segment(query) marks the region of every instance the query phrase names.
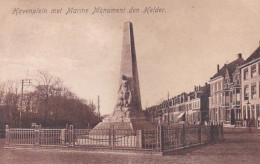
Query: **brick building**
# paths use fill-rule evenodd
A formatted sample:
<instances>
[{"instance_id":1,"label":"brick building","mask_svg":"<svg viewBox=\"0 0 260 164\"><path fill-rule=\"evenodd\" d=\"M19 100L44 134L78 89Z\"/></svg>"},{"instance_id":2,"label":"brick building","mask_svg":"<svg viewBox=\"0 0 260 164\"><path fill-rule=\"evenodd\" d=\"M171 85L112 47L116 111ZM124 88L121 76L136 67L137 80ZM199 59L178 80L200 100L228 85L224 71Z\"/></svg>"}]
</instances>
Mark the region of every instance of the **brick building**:
<instances>
[{"instance_id":1,"label":"brick building","mask_svg":"<svg viewBox=\"0 0 260 164\"><path fill-rule=\"evenodd\" d=\"M212 77L211 77L209 82L210 86L209 108L210 118L210 122L215 123L223 123L229 125L233 125L238 124L240 123L242 118L241 115L241 85L240 66L244 63L244 59L242 58L242 54L238 54L238 58L232 62L228 64L226 64L220 69L219 70L219 65L217 65L217 73Z\"/></svg>"},{"instance_id":2,"label":"brick building","mask_svg":"<svg viewBox=\"0 0 260 164\"><path fill-rule=\"evenodd\" d=\"M184 92L168 100L164 100L163 102L158 105L147 108L146 110L149 116L150 120L157 120L161 119L162 122L167 123L180 123L180 122L184 123L198 124L203 123L208 120L208 110L209 112L208 103L208 98L210 94L209 92L210 92L209 86L210 85L206 84L202 87L200 86L196 86L194 87L194 91L189 93L188 94ZM155 114L154 111L158 111L158 115ZM157 119L153 117L157 116L161 118Z\"/></svg>"},{"instance_id":3,"label":"brick building","mask_svg":"<svg viewBox=\"0 0 260 164\"><path fill-rule=\"evenodd\" d=\"M243 111L242 109L243 121L243 126L248 126L249 122L251 126L252 125L255 125L259 127L260 115L260 45L246 60L244 64L240 67L242 76L242 82L241 80L242 90L242 105Z\"/></svg>"},{"instance_id":4,"label":"brick building","mask_svg":"<svg viewBox=\"0 0 260 164\"><path fill-rule=\"evenodd\" d=\"M202 86L195 86L194 91L189 93L188 95L188 99L186 102L186 122L191 123L199 124L200 123L208 122L209 108L209 100L208 98L210 94L210 89L209 84L206 83L205 86L201 87Z\"/></svg>"}]
</instances>

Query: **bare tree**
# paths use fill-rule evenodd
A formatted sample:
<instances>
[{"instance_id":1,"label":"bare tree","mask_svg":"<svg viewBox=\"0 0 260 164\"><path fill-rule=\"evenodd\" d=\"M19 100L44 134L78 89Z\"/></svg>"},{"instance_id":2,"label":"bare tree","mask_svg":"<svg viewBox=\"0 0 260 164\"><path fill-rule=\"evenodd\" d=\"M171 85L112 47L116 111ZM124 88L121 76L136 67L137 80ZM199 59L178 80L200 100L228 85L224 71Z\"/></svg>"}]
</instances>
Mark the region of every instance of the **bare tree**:
<instances>
[{"instance_id":1,"label":"bare tree","mask_svg":"<svg viewBox=\"0 0 260 164\"><path fill-rule=\"evenodd\" d=\"M16 122L18 119L18 113L19 95L18 96L17 91L19 87L19 83L15 81L10 81L10 80L4 83L3 83L1 88L4 89L1 91L2 97L2 104L4 107L4 108L8 114L7 120L8 119L10 119L11 125L15 124L15 120Z\"/></svg>"},{"instance_id":2,"label":"bare tree","mask_svg":"<svg viewBox=\"0 0 260 164\"><path fill-rule=\"evenodd\" d=\"M59 93L62 86L62 82L59 78L55 77L47 72L47 71L38 70L38 75L36 79L37 84L36 89L36 91L38 95L38 100L39 98L41 105L42 103L41 107L43 107L42 111L40 112L44 113L44 121L47 122L48 118L49 112L51 112L49 109L49 99L51 96Z\"/></svg>"}]
</instances>

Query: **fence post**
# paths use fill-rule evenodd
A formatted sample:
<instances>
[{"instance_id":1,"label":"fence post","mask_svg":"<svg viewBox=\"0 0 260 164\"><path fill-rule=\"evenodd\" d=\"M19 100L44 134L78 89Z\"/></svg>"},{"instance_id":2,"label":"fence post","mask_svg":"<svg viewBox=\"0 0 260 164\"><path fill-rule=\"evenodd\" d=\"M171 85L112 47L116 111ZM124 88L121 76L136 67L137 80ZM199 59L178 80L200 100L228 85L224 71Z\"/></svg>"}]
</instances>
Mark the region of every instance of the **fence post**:
<instances>
[{"instance_id":1,"label":"fence post","mask_svg":"<svg viewBox=\"0 0 260 164\"><path fill-rule=\"evenodd\" d=\"M5 134L6 140L6 144L9 144L10 142L9 128L8 124L7 126L6 124Z\"/></svg>"},{"instance_id":2,"label":"fence post","mask_svg":"<svg viewBox=\"0 0 260 164\"><path fill-rule=\"evenodd\" d=\"M38 146L39 146L39 145L40 141L39 143L40 139L39 131L39 127L40 126L36 125L34 130L35 138L35 145Z\"/></svg>"},{"instance_id":3,"label":"fence post","mask_svg":"<svg viewBox=\"0 0 260 164\"><path fill-rule=\"evenodd\" d=\"M137 135L136 144L136 145L138 149L142 149L142 141L143 131L141 130L137 130L136 137Z\"/></svg>"},{"instance_id":4,"label":"fence post","mask_svg":"<svg viewBox=\"0 0 260 164\"><path fill-rule=\"evenodd\" d=\"M198 142L201 143L201 125L199 123L198 134Z\"/></svg>"},{"instance_id":5,"label":"fence post","mask_svg":"<svg viewBox=\"0 0 260 164\"><path fill-rule=\"evenodd\" d=\"M185 139L186 141L185 136L186 138L185 133L185 124L183 124L183 128L182 131L183 133L182 138L183 146L187 145L186 144L185 141L186 143Z\"/></svg>"},{"instance_id":6,"label":"fence post","mask_svg":"<svg viewBox=\"0 0 260 164\"><path fill-rule=\"evenodd\" d=\"M211 141L215 140L214 139L214 125L212 123L210 127L210 131Z\"/></svg>"},{"instance_id":7,"label":"fence post","mask_svg":"<svg viewBox=\"0 0 260 164\"><path fill-rule=\"evenodd\" d=\"M221 139L223 139L223 121L221 124L221 128L220 126L221 130Z\"/></svg>"},{"instance_id":8,"label":"fence post","mask_svg":"<svg viewBox=\"0 0 260 164\"><path fill-rule=\"evenodd\" d=\"M108 132L108 138L109 136L108 140L109 144L108 142L109 145L109 149L110 148L112 147L111 134L112 136L111 129L112 127L110 125L110 128Z\"/></svg>"},{"instance_id":9,"label":"fence post","mask_svg":"<svg viewBox=\"0 0 260 164\"><path fill-rule=\"evenodd\" d=\"M74 134L73 131L74 133L73 126L74 125L70 125L69 128L69 147L72 148L74 147Z\"/></svg>"},{"instance_id":10,"label":"fence post","mask_svg":"<svg viewBox=\"0 0 260 164\"><path fill-rule=\"evenodd\" d=\"M110 133L109 138L111 149L114 149L115 143L115 139L114 132L115 134L114 127L112 124L110 127Z\"/></svg>"},{"instance_id":11,"label":"fence post","mask_svg":"<svg viewBox=\"0 0 260 164\"><path fill-rule=\"evenodd\" d=\"M159 130L160 132L160 127L161 126L157 125L156 132L156 143L158 153L160 150L160 135Z\"/></svg>"},{"instance_id":12,"label":"fence post","mask_svg":"<svg viewBox=\"0 0 260 164\"><path fill-rule=\"evenodd\" d=\"M65 141L66 129L61 129L60 140L61 140L61 144L64 145L65 145Z\"/></svg>"},{"instance_id":13,"label":"fence post","mask_svg":"<svg viewBox=\"0 0 260 164\"><path fill-rule=\"evenodd\" d=\"M164 129L163 125L159 125L159 134L160 148L160 152L163 152L164 148Z\"/></svg>"}]
</instances>

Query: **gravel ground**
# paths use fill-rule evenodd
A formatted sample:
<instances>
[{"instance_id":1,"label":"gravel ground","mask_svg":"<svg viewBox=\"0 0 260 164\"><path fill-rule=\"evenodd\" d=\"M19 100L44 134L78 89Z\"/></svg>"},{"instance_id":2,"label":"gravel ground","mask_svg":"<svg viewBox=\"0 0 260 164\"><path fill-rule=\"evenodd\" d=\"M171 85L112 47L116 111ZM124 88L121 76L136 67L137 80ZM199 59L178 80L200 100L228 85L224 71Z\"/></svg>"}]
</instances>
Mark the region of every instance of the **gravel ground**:
<instances>
[{"instance_id":1,"label":"gravel ground","mask_svg":"<svg viewBox=\"0 0 260 164\"><path fill-rule=\"evenodd\" d=\"M0 152L1 150L0 159L0 163L9 164L7 163L16 164L33 164L37 163L42 164L74 164L97 163L113 163L117 164L122 163L132 164L141 163L150 163L148 164L159 163L192 164L210 164L231 163L242 164L246 163L255 164L260 164L260 130L254 129L252 133L248 133L248 129L232 129L224 128L225 135L224 133L225 140L223 141L194 148L190 149L180 152L176 155L171 154L164 156L153 155L145 154L146 155L138 154L113 154L104 152L102 153L98 153L79 151L56 150L38 149L3 149L3 140L0 141Z\"/></svg>"}]
</instances>

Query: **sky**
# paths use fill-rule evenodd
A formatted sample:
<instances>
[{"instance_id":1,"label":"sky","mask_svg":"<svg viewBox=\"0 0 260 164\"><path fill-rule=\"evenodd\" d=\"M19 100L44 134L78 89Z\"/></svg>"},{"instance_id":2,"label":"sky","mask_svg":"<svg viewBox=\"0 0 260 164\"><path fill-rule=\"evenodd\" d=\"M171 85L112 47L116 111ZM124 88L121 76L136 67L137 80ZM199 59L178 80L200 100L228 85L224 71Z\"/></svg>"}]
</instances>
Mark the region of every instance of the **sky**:
<instances>
[{"instance_id":1,"label":"sky","mask_svg":"<svg viewBox=\"0 0 260 164\"><path fill-rule=\"evenodd\" d=\"M142 106L144 108L154 105L167 98L167 92L172 97L183 92L189 92L193 90L195 85L203 85L217 72L217 64L223 65L236 59L238 53L242 53L244 60L259 46L260 34L260 1L256 0L247 1L243 0L149 0L82 0L70 1L60 0L56 1L46 0L30 0L26 1L18 0L12 0L8 1L0 0L0 81L13 80L20 80L27 77L33 77L37 70L45 70L63 80L65 85L80 97L97 103L98 94L101 100L100 109L102 114L112 113L116 102L121 57L124 22L129 21L133 23ZM109 8L140 8L140 13L91 14L94 7ZM12 14L15 8L24 9L48 9L48 14ZM65 14L68 7L89 9L90 13ZM165 9L165 13L142 13L145 7L157 7ZM62 8L62 14L50 14L51 9L59 9Z\"/></svg>"}]
</instances>

